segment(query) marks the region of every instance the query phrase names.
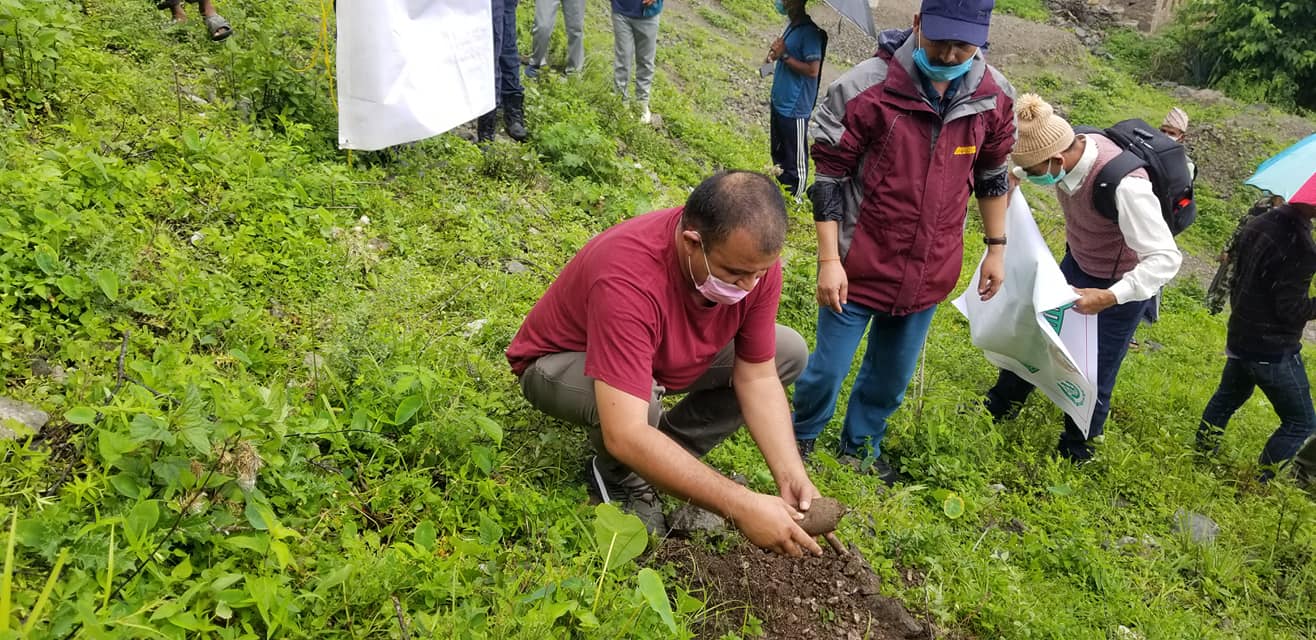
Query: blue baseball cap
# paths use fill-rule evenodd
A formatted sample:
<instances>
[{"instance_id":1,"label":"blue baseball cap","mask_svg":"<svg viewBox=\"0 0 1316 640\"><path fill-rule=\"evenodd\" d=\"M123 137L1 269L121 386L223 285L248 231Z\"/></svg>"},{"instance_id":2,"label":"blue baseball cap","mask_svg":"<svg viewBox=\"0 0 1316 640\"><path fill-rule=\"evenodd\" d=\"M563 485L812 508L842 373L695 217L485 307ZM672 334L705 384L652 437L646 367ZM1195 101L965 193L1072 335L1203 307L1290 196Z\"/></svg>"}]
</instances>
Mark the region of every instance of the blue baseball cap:
<instances>
[{"instance_id":1,"label":"blue baseball cap","mask_svg":"<svg viewBox=\"0 0 1316 640\"><path fill-rule=\"evenodd\" d=\"M988 42L989 27L995 0L923 0L920 11L920 24L923 37L932 40L952 40L982 46Z\"/></svg>"}]
</instances>

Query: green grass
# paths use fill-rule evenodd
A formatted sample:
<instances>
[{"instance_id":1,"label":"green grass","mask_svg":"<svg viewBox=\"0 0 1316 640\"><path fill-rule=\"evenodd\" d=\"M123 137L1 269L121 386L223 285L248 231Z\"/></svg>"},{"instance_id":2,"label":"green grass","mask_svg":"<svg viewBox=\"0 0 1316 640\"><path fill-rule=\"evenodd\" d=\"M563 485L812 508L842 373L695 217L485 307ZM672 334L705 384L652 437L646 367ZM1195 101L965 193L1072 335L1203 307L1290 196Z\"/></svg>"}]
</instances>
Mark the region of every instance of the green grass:
<instances>
[{"instance_id":1,"label":"green grass","mask_svg":"<svg viewBox=\"0 0 1316 640\"><path fill-rule=\"evenodd\" d=\"M680 203L691 186L718 167L766 168L766 123L746 118L770 86L749 72L762 43L673 9L665 13L654 104L664 128L644 127L612 92L606 3L589 3L584 74L529 84L530 144L499 142L486 154L452 134L380 155L334 152L334 118L323 70L312 66L319 16L287 1L224 5L237 36L221 46L204 41L199 25L162 30L163 15L135 0L87 0L87 15L65 8L49 29L67 29L55 76L32 79L36 99L0 108L0 371L8 394L49 409L56 447L0 442L0 523L16 518L9 611L0 638L29 624L32 637L400 637L403 624L412 638L683 637L708 607L667 568L658 567L677 612L674 635L641 590L634 561L610 562L605 541L626 528L588 508L578 479L585 435L528 408L501 354L522 318L571 254L593 234L634 214ZM1149 638L1304 637L1315 631L1312 500L1285 482L1256 486L1254 456L1275 424L1267 405L1254 400L1231 423L1221 463L1205 467L1187 454L1192 431L1223 363L1224 319L1204 314L1199 287L1189 282L1168 289L1162 322L1140 332L1166 349L1129 356L1099 463L1078 470L1049 457L1061 420L1054 406L1035 398L1017 421L998 426L963 410L994 378L953 309L939 311L926 351L926 365L893 421L887 446L911 480L891 493L821 458L819 487L857 508L840 535L858 544L884 578L884 589L947 627L986 638L1106 638L1125 625ZM1084 118L1156 117L1171 99L1093 59L1086 83L1007 69L1022 90L1038 90ZM793 210L781 320L811 337L814 322L812 225L803 207ZM742 434L712 453L710 462L770 492L772 482L750 439ZM1170 533L1170 518L1179 507L1207 514L1223 526L1215 546L1199 547ZM1187 237L1189 247L1218 245L1236 203L1216 198ZM751 2L720 3L749 32L774 31L776 19ZM1063 241L1053 199L1029 187L1040 224L1053 243ZM38 356L67 371L67 381L32 376L29 363ZM965 514L952 520L941 506L950 492L965 500ZM1214 106L1201 120L1224 123L1238 111ZM1117 545L1126 535L1155 544Z\"/></svg>"},{"instance_id":2,"label":"green grass","mask_svg":"<svg viewBox=\"0 0 1316 640\"><path fill-rule=\"evenodd\" d=\"M996 3L995 11L1038 22L1045 22L1050 14L1042 0L1000 0Z\"/></svg>"}]
</instances>

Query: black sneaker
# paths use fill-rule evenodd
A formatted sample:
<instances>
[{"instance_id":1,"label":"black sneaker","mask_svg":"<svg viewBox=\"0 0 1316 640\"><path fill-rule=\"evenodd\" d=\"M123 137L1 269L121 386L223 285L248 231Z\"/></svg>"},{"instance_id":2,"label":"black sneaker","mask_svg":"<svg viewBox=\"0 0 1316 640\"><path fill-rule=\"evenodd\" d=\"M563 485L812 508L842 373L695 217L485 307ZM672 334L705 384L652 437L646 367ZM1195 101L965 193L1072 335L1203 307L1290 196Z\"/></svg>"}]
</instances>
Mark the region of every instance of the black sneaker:
<instances>
[{"instance_id":1,"label":"black sneaker","mask_svg":"<svg viewBox=\"0 0 1316 640\"><path fill-rule=\"evenodd\" d=\"M638 517L650 533L659 536L665 535L668 529L659 495L650 484L632 472L623 482L612 482L605 478L597 465L597 455L587 460L585 472L587 488L592 503L611 503L619 506L622 510Z\"/></svg>"},{"instance_id":2,"label":"black sneaker","mask_svg":"<svg viewBox=\"0 0 1316 640\"><path fill-rule=\"evenodd\" d=\"M889 486L893 486L899 479L899 473L881 458L862 459L849 454L843 454L837 458L838 462L851 468L857 473L876 476Z\"/></svg>"},{"instance_id":3,"label":"black sneaker","mask_svg":"<svg viewBox=\"0 0 1316 640\"><path fill-rule=\"evenodd\" d=\"M810 460L815 448L816 440L814 439L797 439L796 442L798 451L801 458L805 463L810 462Z\"/></svg>"}]
</instances>

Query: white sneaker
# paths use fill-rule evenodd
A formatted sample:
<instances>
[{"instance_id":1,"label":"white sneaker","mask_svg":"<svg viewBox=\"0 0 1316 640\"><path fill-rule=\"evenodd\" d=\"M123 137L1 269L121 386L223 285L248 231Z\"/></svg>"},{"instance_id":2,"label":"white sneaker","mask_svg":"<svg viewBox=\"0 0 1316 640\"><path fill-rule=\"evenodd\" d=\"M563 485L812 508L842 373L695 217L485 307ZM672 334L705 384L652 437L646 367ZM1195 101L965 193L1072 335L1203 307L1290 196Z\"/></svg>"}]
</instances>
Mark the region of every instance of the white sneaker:
<instances>
[{"instance_id":1,"label":"white sneaker","mask_svg":"<svg viewBox=\"0 0 1316 640\"><path fill-rule=\"evenodd\" d=\"M639 120L642 124L652 124L652 115L650 110L647 105L643 107Z\"/></svg>"}]
</instances>

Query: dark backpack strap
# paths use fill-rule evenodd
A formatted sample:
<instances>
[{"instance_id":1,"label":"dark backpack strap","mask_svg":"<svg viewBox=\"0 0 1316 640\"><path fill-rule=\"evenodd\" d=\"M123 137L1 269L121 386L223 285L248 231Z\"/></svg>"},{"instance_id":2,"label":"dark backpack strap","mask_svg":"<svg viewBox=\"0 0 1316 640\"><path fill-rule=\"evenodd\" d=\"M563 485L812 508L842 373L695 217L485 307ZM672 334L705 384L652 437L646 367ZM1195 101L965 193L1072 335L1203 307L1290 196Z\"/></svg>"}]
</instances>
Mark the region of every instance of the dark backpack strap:
<instances>
[{"instance_id":1,"label":"dark backpack strap","mask_svg":"<svg viewBox=\"0 0 1316 640\"><path fill-rule=\"evenodd\" d=\"M1147 163L1135 154L1126 150L1110 160L1097 174L1093 186L1093 203L1098 212L1118 224L1118 211L1116 201L1116 190L1122 179L1130 173L1141 168L1148 167Z\"/></svg>"}]
</instances>

